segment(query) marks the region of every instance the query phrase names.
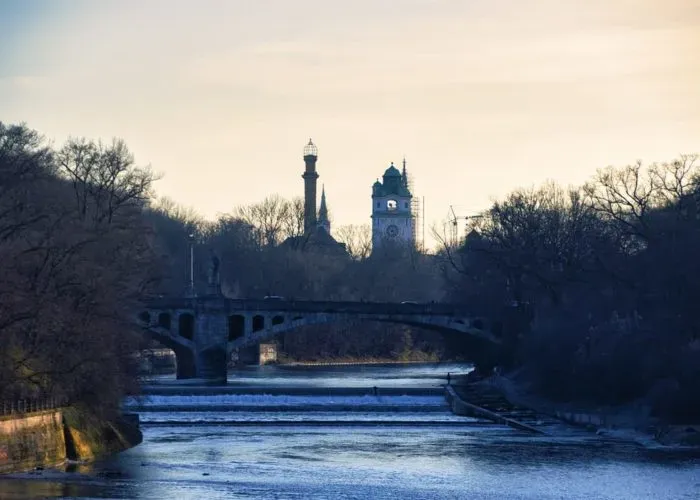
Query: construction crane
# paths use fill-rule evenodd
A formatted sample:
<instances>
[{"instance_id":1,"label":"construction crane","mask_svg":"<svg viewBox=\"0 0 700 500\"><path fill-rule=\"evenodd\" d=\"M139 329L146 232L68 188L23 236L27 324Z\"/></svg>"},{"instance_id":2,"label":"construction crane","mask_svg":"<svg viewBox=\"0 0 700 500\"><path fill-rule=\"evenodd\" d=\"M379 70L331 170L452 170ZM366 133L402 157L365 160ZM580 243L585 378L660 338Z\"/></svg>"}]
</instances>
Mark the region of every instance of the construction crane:
<instances>
[{"instance_id":1,"label":"construction crane","mask_svg":"<svg viewBox=\"0 0 700 500\"><path fill-rule=\"evenodd\" d=\"M459 221L463 220L466 226L467 221L474 219L478 219L483 217L483 215L457 215L453 205L450 205L449 210L448 219L451 225L451 239L450 243L453 245L459 242Z\"/></svg>"}]
</instances>

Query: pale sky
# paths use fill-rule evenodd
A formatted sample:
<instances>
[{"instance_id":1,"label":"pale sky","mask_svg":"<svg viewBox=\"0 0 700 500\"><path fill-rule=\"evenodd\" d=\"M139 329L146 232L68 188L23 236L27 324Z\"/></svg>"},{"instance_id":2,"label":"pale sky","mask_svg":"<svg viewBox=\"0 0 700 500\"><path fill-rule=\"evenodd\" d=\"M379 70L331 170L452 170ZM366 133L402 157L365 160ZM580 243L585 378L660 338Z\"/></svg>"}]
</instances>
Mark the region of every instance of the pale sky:
<instances>
[{"instance_id":1,"label":"pale sky","mask_svg":"<svg viewBox=\"0 0 700 500\"><path fill-rule=\"evenodd\" d=\"M0 121L25 122L59 145L70 135L106 139L123 137L140 164L149 164L164 175L156 191L211 217L276 193L288 197L303 195L303 147L311 136L319 148L319 190L324 183L335 225L370 222L371 186L393 160L398 166L404 154L416 182L415 194L426 199L426 225L445 219L451 204L462 215L473 214L514 189L553 180L563 184L582 184L601 166L669 160L682 153L700 152L700 0L366 0L72 1L0 0Z\"/></svg>"}]
</instances>

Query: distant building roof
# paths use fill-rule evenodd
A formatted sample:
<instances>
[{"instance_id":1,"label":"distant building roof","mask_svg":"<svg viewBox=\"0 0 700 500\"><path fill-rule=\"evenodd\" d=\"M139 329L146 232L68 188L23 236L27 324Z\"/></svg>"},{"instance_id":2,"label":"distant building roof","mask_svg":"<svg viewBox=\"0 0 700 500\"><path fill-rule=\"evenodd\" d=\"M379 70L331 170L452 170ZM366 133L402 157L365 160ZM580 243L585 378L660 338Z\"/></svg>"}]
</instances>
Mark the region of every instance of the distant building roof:
<instances>
[{"instance_id":1,"label":"distant building roof","mask_svg":"<svg viewBox=\"0 0 700 500\"><path fill-rule=\"evenodd\" d=\"M373 184L373 197L382 197L392 195L409 198L413 196L408 189L406 180L403 177L400 171L391 163L390 167L387 168L383 176L383 184L378 181Z\"/></svg>"},{"instance_id":2,"label":"distant building roof","mask_svg":"<svg viewBox=\"0 0 700 500\"><path fill-rule=\"evenodd\" d=\"M281 244L301 251L306 251L334 255L341 255L348 256L347 251L344 243L341 243L335 240L325 227L319 225L313 230L307 234L288 238Z\"/></svg>"}]
</instances>

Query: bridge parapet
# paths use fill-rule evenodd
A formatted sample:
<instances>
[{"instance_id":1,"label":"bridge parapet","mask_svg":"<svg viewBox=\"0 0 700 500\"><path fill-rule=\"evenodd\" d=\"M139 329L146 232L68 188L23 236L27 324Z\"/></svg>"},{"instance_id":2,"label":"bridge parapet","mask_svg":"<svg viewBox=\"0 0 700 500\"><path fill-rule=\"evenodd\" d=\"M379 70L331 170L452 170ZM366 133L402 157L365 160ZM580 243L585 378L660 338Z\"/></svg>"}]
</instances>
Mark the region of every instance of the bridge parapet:
<instances>
[{"instance_id":1,"label":"bridge parapet","mask_svg":"<svg viewBox=\"0 0 700 500\"><path fill-rule=\"evenodd\" d=\"M191 310L207 307L231 312L252 311L287 312L322 312L368 314L405 314L426 315L430 314L462 316L467 316L472 314L467 306L456 304L432 303L392 303L370 302L334 301L271 300L247 299L232 299L206 296L197 298L156 298L146 302L147 309Z\"/></svg>"}]
</instances>

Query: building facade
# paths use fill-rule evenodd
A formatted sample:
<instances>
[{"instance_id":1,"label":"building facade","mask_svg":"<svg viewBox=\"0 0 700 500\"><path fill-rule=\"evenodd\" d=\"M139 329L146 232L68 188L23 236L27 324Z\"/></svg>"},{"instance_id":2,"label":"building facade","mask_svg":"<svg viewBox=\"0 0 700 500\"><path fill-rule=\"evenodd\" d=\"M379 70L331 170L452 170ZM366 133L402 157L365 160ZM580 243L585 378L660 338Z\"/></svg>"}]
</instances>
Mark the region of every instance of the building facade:
<instances>
[{"instance_id":1,"label":"building facade","mask_svg":"<svg viewBox=\"0 0 700 500\"><path fill-rule=\"evenodd\" d=\"M372 188L372 238L373 250L387 244L398 244L415 246L415 238L414 221L412 206L412 195L408 186L408 180L405 168L403 174L391 163L390 167L383 174L382 183L377 179Z\"/></svg>"}]
</instances>

